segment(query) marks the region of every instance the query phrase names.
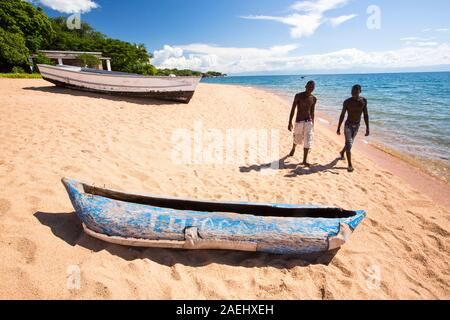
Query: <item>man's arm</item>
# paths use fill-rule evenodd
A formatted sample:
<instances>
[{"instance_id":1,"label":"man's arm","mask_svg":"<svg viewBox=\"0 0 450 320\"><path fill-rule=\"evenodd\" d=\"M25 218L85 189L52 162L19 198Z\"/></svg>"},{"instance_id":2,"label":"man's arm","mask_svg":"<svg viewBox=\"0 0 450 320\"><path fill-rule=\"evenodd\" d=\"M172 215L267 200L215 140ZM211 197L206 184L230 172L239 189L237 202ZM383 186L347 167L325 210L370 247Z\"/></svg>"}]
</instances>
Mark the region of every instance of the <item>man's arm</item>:
<instances>
[{"instance_id":1,"label":"man's arm","mask_svg":"<svg viewBox=\"0 0 450 320\"><path fill-rule=\"evenodd\" d=\"M363 111L364 115L364 119L366 126L366 136L369 136L370 134L369 117L368 108L368 104L366 99L364 99L365 103L365 105Z\"/></svg>"},{"instance_id":2,"label":"man's arm","mask_svg":"<svg viewBox=\"0 0 450 320\"><path fill-rule=\"evenodd\" d=\"M312 104L311 111L311 116L313 124L315 123L315 110L317 101L316 97L313 106Z\"/></svg>"},{"instance_id":3,"label":"man's arm","mask_svg":"<svg viewBox=\"0 0 450 320\"><path fill-rule=\"evenodd\" d=\"M288 129L290 131L292 131L293 130L293 126L292 122L294 117L297 105L297 94L294 99L294 100L291 111L289 120Z\"/></svg>"},{"instance_id":4,"label":"man's arm","mask_svg":"<svg viewBox=\"0 0 450 320\"><path fill-rule=\"evenodd\" d=\"M343 108L341 113L338 126L337 133L339 136L341 133L341 128L342 124L344 121L347 110L347 107L345 101L343 107Z\"/></svg>"}]
</instances>

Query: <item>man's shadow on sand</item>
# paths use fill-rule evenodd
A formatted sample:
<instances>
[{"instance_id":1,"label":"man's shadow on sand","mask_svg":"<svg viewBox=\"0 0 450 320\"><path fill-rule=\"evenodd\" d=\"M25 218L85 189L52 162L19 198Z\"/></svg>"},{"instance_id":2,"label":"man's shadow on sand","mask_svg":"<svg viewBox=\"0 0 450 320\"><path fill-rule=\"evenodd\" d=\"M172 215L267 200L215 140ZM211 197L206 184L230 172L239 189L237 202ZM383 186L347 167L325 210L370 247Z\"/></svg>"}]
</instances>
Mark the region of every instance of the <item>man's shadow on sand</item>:
<instances>
[{"instance_id":1,"label":"man's shadow on sand","mask_svg":"<svg viewBox=\"0 0 450 320\"><path fill-rule=\"evenodd\" d=\"M339 250L335 250L324 254L303 255L299 256L278 255L259 253L226 251L204 250L194 250L190 251L174 249L141 248L122 246L108 243L91 237L85 234L80 221L75 213L54 213L36 212L34 215L42 225L49 227L52 233L57 237L73 247L80 246L94 252L99 252L104 250L127 261L147 259L163 265L171 267L177 264L181 264L185 266L200 267L212 264L218 264L250 268L273 267L279 269L291 269L297 267L305 267L311 265L329 265Z\"/></svg>"},{"instance_id":2,"label":"man's shadow on sand","mask_svg":"<svg viewBox=\"0 0 450 320\"><path fill-rule=\"evenodd\" d=\"M39 87L26 87L22 89L32 91L38 91L47 93L58 94L62 94L74 96L79 97L87 97L99 99L104 99L121 102L126 102L143 105L170 105L185 104L181 102L169 101L163 101L150 98L133 97L124 95L114 95L106 93L99 93L77 90L55 86L43 86Z\"/></svg>"},{"instance_id":3,"label":"man's shadow on sand","mask_svg":"<svg viewBox=\"0 0 450 320\"><path fill-rule=\"evenodd\" d=\"M264 170L290 170L290 172L284 176L287 178L294 178L298 176L309 175L318 173L323 172L334 174L339 174L338 170L347 170L347 167L341 167L337 166L341 159L337 158L329 163L324 165L318 164L312 164L309 168L299 165L301 164L285 163L291 157L285 156L279 160L269 163L258 165L254 165L246 167L240 167L240 173L248 173L253 171L260 172Z\"/></svg>"}]
</instances>

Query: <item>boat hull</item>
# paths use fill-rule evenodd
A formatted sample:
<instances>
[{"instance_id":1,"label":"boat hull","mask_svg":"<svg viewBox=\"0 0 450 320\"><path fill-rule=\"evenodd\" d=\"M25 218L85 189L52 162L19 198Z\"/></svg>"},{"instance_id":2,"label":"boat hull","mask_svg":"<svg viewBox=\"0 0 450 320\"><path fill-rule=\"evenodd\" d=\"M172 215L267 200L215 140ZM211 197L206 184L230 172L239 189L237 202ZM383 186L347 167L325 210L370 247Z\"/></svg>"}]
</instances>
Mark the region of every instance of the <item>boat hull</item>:
<instances>
[{"instance_id":1,"label":"boat hull","mask_svg":"<svg viewBox=\"0 0 450 320\"><path fill-rule=\"evenodd\" d=\"M200 81L201 77L151 77L115 72L100 71L85 69L74 67L63 67L43 65L38 65L41 74L44 80L48 81L58 86L83 91L114 95L122 96L148 98L189 103L193 96L197 86Z\"/></svg>"},{"instance_id":2,"label":"boat hull","mask_svg":"<svg viewBox=\"0 0 450 320\"><path fill-rule=\"evenodd\" d=\"M85 185L75 180L63 179L64 184L78 216L81 220L87 235L112 243L132 246L189 249L208 249L248 251L281 254L302 254L321 253L336 249L343 245L365 217L364 211L355 211L352 216L341 218L282 217L241 214L222 212L205 212L189 210L180 210L112 199L101 195L86 193ZM320 206L301 206L274 204L237 203L230 202L223 205L236 206L249 206L249 208L298 209L314 210ZM145 197L130 194L130 201ZM164 202L174 200L169 198L157 198ZM146 198L156 199L154 195ZM211 203L213 207L219 203ZM118 192L110 191L112 195Z\"/></svg>"}]
</instances>

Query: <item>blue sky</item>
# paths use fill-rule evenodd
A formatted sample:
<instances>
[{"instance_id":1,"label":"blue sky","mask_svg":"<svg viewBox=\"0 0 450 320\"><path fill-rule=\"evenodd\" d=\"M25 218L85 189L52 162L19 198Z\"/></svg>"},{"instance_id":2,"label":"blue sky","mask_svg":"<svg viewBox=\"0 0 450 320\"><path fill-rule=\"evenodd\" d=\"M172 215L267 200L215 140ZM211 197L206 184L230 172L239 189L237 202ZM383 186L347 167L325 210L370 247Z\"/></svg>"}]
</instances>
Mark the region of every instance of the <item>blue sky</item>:
<instances>
[{"instance_id":1,"label":"blue sky","mask_svg":"<svg viewBox=\"0 0 450 320\"><path fill-rule=\"evenodd\" d=\"M324 73L436 70L450 70L450 2L446 0L421 1L417 0L316 0L305 1L283 0L130 0L126 2L114 0L39 0L49 16L66 15L82 11L81 18L91 24L98 30L111 37L143 44L156 55L153 63L160 67L191 68L201 70L215 70L237 74L264 74L268 73L287 74L299 72ZM374 5L378 7L367 13L368 8ZM368 18L372 22L368 28Z\"/></svg>"}]
</instances>

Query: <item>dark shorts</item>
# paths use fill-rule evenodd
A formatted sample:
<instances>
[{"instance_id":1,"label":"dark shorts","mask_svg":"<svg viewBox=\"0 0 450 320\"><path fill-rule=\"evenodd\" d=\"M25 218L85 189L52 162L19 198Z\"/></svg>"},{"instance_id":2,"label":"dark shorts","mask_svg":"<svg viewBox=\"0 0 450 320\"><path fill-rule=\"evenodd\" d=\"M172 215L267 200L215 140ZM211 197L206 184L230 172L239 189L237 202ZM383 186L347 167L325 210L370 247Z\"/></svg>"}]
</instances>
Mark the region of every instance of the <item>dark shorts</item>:
<instances>
[{"instance_id":1,"label":"dark shorts","mask_svg":"<svg viewBox=\"0 0 450 320\"><path fill-rule=\"evenodd\" d=\"M352 123L348 121L345 124L345 146L347 151L350 151L352 148L353 144L358 132L360 127L360 123Z\"/></svg>"}]
</instances>

